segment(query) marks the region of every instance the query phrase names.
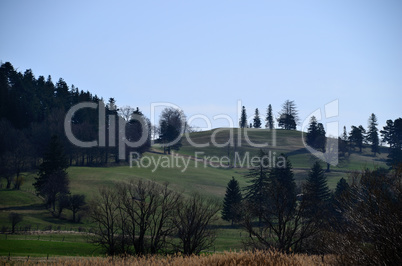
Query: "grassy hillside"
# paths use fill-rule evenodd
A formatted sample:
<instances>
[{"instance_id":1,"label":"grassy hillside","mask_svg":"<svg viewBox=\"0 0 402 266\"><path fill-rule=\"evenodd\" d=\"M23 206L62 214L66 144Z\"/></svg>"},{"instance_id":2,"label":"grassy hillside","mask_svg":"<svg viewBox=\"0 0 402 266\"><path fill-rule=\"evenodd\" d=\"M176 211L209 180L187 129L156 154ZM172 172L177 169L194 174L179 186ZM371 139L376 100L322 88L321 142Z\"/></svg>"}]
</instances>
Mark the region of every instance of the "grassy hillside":
<instances>
[{"instance_id":1,"label":"grassy hillside","mask_svg":"<svg viewBox=\"0 0 402 266\"><path fill-rule=\"evenodd\" d=\"M70 189L73 194L84 194L89 201L101 186L109 186L116 182L124 182L132 179L136 180L141 178L155 181L161 183L167 182L171 184L171 188L187 194L195 191L206 195L223 199L227 183L233 175L239 182L241 187L245 187L247 182L243 175L248 171L244 168L234 168L222 167L200 159L205 156L230 157L234 155L234 147L217 147L212 145L202 148L191 146L188 139L184 138L182 147L178 154L164 155L159 152L157 146L150 152L144 154L140 162L133 163L132 167L128 166L108 167L69 167ZM72 223L70 211L64 211L63 219L55 218L44 208L42 200L35 195L32 184L36 173L26 173L24 183L19 191L0 189L0 230L10 226L8 218L9 212L17 212L23 214L24 220L18 225L19 229L42 230L48 230L47 236L54 239L67 231L79 231L86 230L91 226L85 216L81 223ZM272 132L260 129L250 129L245 132L253 143L269 143L267 149L276 154L286 153L293 164L296 181L300 183L304 180L313 161L312 157L305 148L301 140L301 132L277 130L276 135L276 146L272 146ZM333 189L340 178L347 176L347 172L351 170L359 170L365 167L385 166L384 160L387 156L384 152L376 157L372 156L367 146L362 154L352 153L348 160L341 161L340 165L331 168L331 172L327 173L328 185ZM229 224L220 220L215 226L221 229L215 246L216 250L241 249L241 230L229 228ZM190 141L197 143L210 143L214 139L219 144L227 142L229 135L229 129L217 129L211 131L192 133ZM256 155L259 149L248 143L243 132L239 138L241 144L237 145L236 152L243 155L248 152L251 156ZM20 239L14 239L12 243L2 238L0 242L0 253L8 253L4 246L9 245L14 246L18 250ZM30 239L30 246L36 246L40 251L41 240ZM93 250L83 244L83 250L89 251L86 253L76 253L82 255L92 255ZM63 243L56 244L61 247L72 241L63 238ZM73 238L85 243L82 235L78 234ZM198 159L193 158L198 151ZM21 250L22 254L26 254L26 250ZM55 251L56 256L62 251ZM238 134L238 130L234 130L234 134ZM3 180L1 185L5 185Z\"/></svg>"},{"instance_id":2,"label":"grassy hillside","mask_svg":"<svg viewBox=\"0 0 402 266\"><path fill-rule=\"evenodd\" d=\"M282 153L288 155L294 168L308 168L314 158L305 147L303 143L301 131L285 130L280 129L273 131L265 129L238 129L220 128L207 131L191 133L188 137L183 137L182 146L179 153L193 156L197 152L202 152L208 156L227 156L232 157L235 151L241 154L248 152L253 155L257 154L260 148L255 146L258 145L264 146L262 148L278 155ZM387 147L380 148L381 153L374 157L367 145L361 154L353 151L351 156L346 160L341 160L339 164L334 170L359 170L365 167L385 166L385 161L387 154ZM235 142L238 143L236 147L223 145L229 141L230 137L234 138ZM206 144L209 146L198 148L191 143L200 144ZM214 143L224 146L225 147L217 147Z\"/></svg>"}]
</instances>

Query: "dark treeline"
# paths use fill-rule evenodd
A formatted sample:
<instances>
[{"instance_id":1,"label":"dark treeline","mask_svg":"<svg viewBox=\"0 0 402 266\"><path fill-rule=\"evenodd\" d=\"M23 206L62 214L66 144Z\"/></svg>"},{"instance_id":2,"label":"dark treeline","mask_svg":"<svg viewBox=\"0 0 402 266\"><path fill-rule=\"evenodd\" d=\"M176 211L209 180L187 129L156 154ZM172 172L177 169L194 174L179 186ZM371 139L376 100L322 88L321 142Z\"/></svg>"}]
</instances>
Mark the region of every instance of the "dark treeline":
<instances>
[{"instance_id":1,"label":"dark treeline","mask_svg":"<svg viewBox=\"0 0 402 266\"><path fill-rule=\"evenodd\" d=\"M243 195L238 183L233 177L228 184L223 204L222 218L237 224L247 232L247 236L243 240L245 248L260 249L267 249L274 248L283 252L299 252L313 254L331 254L338 255L336 259L340 265L399 265L402 261L402 256L400 251L402 247L402 164L391 170L381 168L352 172L346 179L342 178L338 181L335 191L331 192L328 187L325 172L322 168L319 161L315 162L308 173L308 177L300 187L296 185L291 162L286 157L286 167L276 167L270 168L266 166L267 152L260 151L260 164L249 170L245 177L248 179L248 185L243 188Z\"/></svg>"},{"instance_id":2,"label":"dark treeline","mask_svg":"<svg viewBox=\"0 0 402 266\"><path fill-rule=\"evenodd\" d=\"M17 71L10 63L6 62L0 66L0 164L0 176L7 178L7 187L11 186L13 180L15 188L19 187L18 179L21 172L30 169L36 169L40 164L47 146L53 135L57 135L63 146L70 165L85 166L99 166L120 162L118 154L119 134L118 128L119 122L123 119L118 113L114 99L110 98L105 107L105 111L101 119L105 120L105 128L99 128L99 109L103 104L103 99L86 91L80 90L73 85L69 86L61 77L55 84L49 75L46 79L43 75L36 78L31 70L27 70L23 73ZM67 112L72 106L84 102L96 103L97 108L83 108L76 112L71 121L71 126L74 137L81 141L98 141L99 129L105 132L105 144L86 148L76 146L68 140L65 131L64 122ZM124 120L125 132L126 139L133 142L141 138L143 126L150 126L148 121L143 115L141 111L137 109L132 112L136 119ZM126 147L125 152L136 151L141 153L150 147L150 134L148 134L147 140L142 146L135 148Z\"/></svg>"}]
</instances>

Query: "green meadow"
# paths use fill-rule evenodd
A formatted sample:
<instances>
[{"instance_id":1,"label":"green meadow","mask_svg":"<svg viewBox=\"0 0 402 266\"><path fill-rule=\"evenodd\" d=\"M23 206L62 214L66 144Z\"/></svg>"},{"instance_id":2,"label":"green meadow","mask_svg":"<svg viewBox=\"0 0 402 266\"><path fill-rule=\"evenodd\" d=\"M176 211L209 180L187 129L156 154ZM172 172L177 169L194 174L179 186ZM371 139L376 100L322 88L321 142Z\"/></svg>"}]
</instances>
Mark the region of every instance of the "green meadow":
<instances>
[{"instance_id":1,"label":"green meadow","mask_svg":"<svg viewBox=\"0 0 402 266\"><path fill-rule=\"evenodd\" d=\"M196 192L223 200L227 184L233 175L244 188L248 183L244 176L247 172L247 167L231 167L213 160L224 157L232 158L237 153L244 157L247 153L250 157L257 155L259 148L253 147L253 143L261 144L268 143L265 149L271 152L272 156L278 157L281 153L286 153L293 166L296 182L300 185L307 176L308 171L314 160L311 154L305 149L301 139L301 132L293 131L277 130L275 139L272 131L260 129L252 129L240 132L236 129L232 132L237 136L238 144L224 147L215 147L213 143L222 145L228 141L230 134L229 129L218 129L210 131L191 133L188 138L183 137L183 145L179 151L169 155L163 155L159 146L154 146L152 150L144 154L141 160L128 165L105 167L71 167L67 169L70 180L70 191L74 194L84 194L87 201L92 200L101 186L110 186L117 182L126 182L130 180L146 179L161 183L169 183L172 189L187 194ZM0 256L7 256L9 253L16 256L45 256L49 254L53 256L99 256L101 251L87 241L85 235L92 225L84 213L79 223L71 223L71 211L64 211L61 218L53 217L49 211L44 207L43 200L36 196L32 184L35 180L36 172L23 174L24 182L20 190L6 190L4 180L1 181L0 198L0 228L2 233L11 227L8 217L10 212L17 212L23 215L23 221L17 225L18 233L13 235L0 234ZM359 170L366 168L385 167L385 160L387 155L385 147L381 148L381 154L374 157L371 153L369 147L365 147L362 153L353 152L347 159L342 158L337 166L331 166L331 172L327 173L328 186L333 190L341 177L347 178L350 171ZM242 249L242 239L245 233L239 228L233 227L227 222L220 220L214 226L218 228L218 234L213 251L238 250ZM191 143L204 144L204 147L194 147Z\"/></svg>"}]
</instances>

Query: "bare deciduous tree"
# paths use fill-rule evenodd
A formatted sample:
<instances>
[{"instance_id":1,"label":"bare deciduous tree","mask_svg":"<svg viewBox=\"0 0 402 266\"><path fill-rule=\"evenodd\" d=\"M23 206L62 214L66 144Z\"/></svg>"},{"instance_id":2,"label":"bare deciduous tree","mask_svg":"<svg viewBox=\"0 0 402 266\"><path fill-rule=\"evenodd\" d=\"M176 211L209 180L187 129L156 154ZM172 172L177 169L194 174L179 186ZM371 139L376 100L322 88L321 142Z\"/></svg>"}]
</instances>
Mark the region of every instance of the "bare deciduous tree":
<instances>
[{"instance_id":1,"label":"bare deciduous tree","mask_svg":"<svg viewBox=\"0 0 402 266\"><path fill-rule=\"evenodd\" d=\"M114 255L119 253L119 249L118 236L120 232L119 223L122 219L119 212L119 203L118 196L115 190L116 189L103 187L99 190L99 194L90 202L90 216L92 220L96 225L94 235L91 235L90 238L91 242L105 249L109 255Z\"/></svg>"},{"instance_id":2,"label":"bare deciduous tree","mask_svg":"<svg viewBox=\"0 0 402 266\"><path fill-rule=\"evenodd\" d=\"M123 107L119 107L118 112L121 117L127 122L131 119L131 115L133 114L134 110L135 109L129 106L121 106Z\"/></svg>"},{"instance_id":3,"label":"bare deciduous tree","mask_svg":"<svg viewBox=\"0 0 402 266\"><path fill-rule=\"evenodd\" d=\"M359 174L358 178L354 180L350 190L348 200L344 201L341 207L345 210L343 214L344 221L341 233L336 227L330 235L329 252L342 255L337 258L340 259L342 264L355 265L400 265L402 261L402 217L402 165L390 173L386 173L386 169L366 170Z\"/></svg>"},{"instance_id":4,"label":"bare deciduous tree","mask_svg":"<svg viewBox=\"0 0 402 266\"><path fill-rule=\"evenodd\" d=\"M193 254L198 254L202 251L212 246L216 236L215 232L210 224L218 219L217 214L221 209L219 202L213 199L203 197L198 194L193 194L190 198L177 205L177 215L175 218L175 224L180 244L175 247L184 254L188 255Z\"/></svg>"},{"instance_id":5,"label":"bare deciduous tree","mask_svg":"<svg viewBox=\"0 0 402 266\"><path fill-rule=\"evenodd\" d=\"M120 253L144 255L144 254L161 252L175 233L175 228L173 219L176 215L177 207L180 203L182 199L180 194L169 189L168 184L161 185L151 181L147 181L139 180L126 183L119 183L114 187L107 190L107 193L101 191L100 196L96 201L91 204L91 216L94 222L98 224L97 237L92 240L98 244L105 248L110 255ZM113 217L108 220L104 217ZM108 221L114 222L111 225ZM112 235L108 232L114 232Z\"/></svg>"}]
</instances>

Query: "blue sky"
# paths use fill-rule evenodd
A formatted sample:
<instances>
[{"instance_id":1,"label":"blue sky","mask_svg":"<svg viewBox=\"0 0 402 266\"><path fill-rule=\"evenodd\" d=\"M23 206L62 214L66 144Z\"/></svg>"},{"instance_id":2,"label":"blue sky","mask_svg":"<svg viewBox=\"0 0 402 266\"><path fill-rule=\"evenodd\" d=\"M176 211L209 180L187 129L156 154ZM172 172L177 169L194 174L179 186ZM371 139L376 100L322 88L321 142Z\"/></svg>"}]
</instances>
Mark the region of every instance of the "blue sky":
<instances>
[{"instance_id":1,"label":"blue sky","mask_svg":"<svg viewBox=\"0 0 402 266\"><path fill-rule=\"evenodd\" d=\"M295 101L302 121L313 111L336 99L339 101L339 115L336 119L340 127L363 124L364 128L371 113L376 113L381 127L389 119L394 119L402 116L402 1L188 1L20 1L2 0L0 4L0 61L10 61L20 72L30 67L36 76L50 74L55 83L61 77L68 83L104 98L115 97L118 106L128 105L138 107L150 117L150 104L157 102L169 102L181 107L188 117L198 114L209 116L213 127L228 126L227 122L220 120L212 120L213 115L227 114L237 121L237 107L239 99L246 108L248 115L252 116L256 107L264 114L268 104L272 104L275 115L279 111L282 103L288 99ZM206 124L200 120L194 120L194 125L202 127Z\"/></svg>"}]
</instances>

